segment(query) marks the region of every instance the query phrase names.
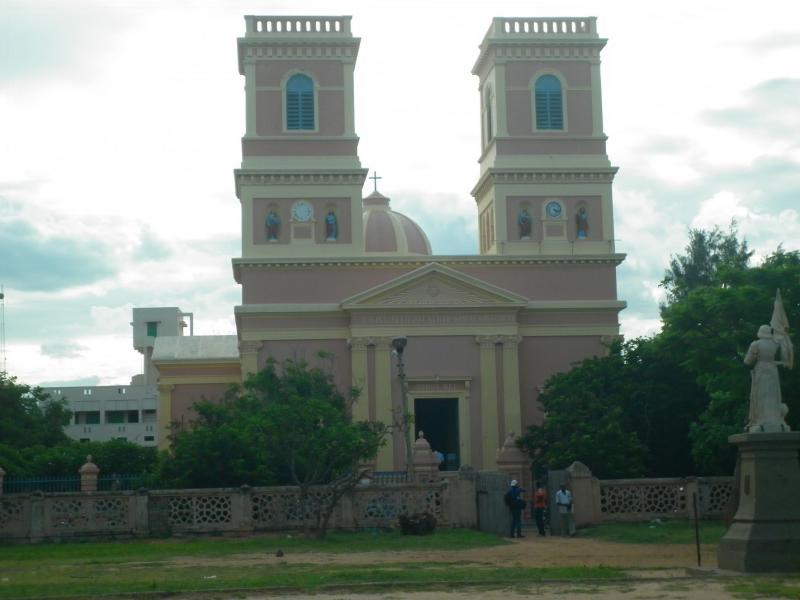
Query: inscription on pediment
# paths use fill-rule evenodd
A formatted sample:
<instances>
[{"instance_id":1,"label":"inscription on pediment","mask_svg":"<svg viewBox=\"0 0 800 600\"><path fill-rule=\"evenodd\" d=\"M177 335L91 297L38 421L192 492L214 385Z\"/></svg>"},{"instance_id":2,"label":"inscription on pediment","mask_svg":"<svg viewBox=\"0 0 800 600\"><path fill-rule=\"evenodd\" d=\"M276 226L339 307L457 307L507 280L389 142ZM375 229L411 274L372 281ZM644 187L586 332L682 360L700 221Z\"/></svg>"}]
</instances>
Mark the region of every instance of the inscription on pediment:
<instances>
[{"instance_id":1,"label":"inscription on pediment","mask_svg":"<svg viewBox=\"0 0 800 600\"><path fill-rule=\"evenodd\" d=\"M471 306L499 305L506 304L507 300L494 294L475 288L461 287L440 278L431 278L425 281L418 282L404 289L393 290L385 295L374 299L368 304L388 306L444 306L448 305Z\"/></svg>"}]
</instances>

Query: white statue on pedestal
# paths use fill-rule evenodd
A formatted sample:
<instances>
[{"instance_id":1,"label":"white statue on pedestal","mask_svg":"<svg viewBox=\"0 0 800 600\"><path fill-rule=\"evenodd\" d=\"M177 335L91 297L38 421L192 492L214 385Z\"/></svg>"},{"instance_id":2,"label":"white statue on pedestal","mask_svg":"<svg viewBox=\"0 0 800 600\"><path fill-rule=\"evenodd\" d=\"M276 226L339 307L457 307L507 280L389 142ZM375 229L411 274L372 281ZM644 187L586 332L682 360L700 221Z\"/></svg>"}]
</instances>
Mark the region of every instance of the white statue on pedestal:
<instances>
[{"instance_id":1,"label":"white statue on pedestal","mask_svg":"<svg viewBox=\"0 0 800 600\"><path fill-rule=\"evenodd\" d=\"M793 367L793 348L787 332L788 324L779 291L777 291L771 325L761 325L758 331L758 339L751 344L744 359L745 364L752 366L749 417L746 430L751 433L789 431L790 427L784 422L789 409L782 401L778 369L779 365L788 368Z\"/></svg>"}]
</instances>

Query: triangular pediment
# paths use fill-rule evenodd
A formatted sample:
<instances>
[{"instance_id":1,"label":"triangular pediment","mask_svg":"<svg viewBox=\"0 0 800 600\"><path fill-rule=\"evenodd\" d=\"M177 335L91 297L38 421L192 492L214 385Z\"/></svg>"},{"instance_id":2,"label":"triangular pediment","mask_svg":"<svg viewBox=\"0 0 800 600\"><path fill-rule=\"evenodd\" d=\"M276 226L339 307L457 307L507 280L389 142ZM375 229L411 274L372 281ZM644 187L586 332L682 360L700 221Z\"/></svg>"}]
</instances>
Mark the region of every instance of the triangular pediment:
<instances>
[{"instance_id":1,"label":"triangular pediment","mask_svg":"<svg viewBox=\"0 0 800 600\"><path fill-rule=\"evenodd\" d=\"M478 279L437 263L433 263L358 294L342 302L343 309L450 307L463 307L467 308L484 307L510 308L527 306L527 300L523 297Z\"/></svg>"}]
</instances>

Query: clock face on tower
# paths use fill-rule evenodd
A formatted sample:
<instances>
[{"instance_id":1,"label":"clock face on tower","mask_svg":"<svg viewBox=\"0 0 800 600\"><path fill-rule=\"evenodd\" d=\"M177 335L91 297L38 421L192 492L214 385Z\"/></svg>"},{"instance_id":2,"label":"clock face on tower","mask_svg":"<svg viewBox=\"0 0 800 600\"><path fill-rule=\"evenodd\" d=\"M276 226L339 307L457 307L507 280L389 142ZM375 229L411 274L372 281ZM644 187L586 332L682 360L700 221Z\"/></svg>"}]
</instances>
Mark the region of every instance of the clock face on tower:
<instances>
[{"instance_id":1,"label":"clock face on tower","mask_svg":"<svg viewBox=\"0 0 800 600\"><path fill-rule=\"evenodd\" d=\"M545 209L547 217L553 219L557 219L561 217L562 211L561 205L558 202L552 201L547 204Z\"/></svg>"},{"instance_id":2,"label":"clock face on tower","mask_svg":"<svg viewBox=\"0 0 800 600\"><path fill-rule=\"evenodd\" d=\"M295 221L304 222L308 221L312 218L313 212L312 206L306 201L297 201L292 207L291 211L292 217Z\"/></svg>"}]
</instances>

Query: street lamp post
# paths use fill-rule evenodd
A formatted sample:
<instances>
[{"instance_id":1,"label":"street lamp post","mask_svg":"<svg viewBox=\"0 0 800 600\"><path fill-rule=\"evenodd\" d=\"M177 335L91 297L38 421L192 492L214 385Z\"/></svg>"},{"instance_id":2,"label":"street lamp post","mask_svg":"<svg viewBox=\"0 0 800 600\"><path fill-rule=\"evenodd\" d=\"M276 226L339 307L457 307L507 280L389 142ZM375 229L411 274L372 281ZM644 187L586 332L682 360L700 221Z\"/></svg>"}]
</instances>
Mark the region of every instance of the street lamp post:
<instances>
[{"instance_id":1,"label":"street lamp post","mask_svg":"<svg viewBox=\"0 0 800 600\"><path fill-rule=\"evenodd\" d=\"M408 400L406 376L404 370L403 353L407 343L407 338L403 337L393 338L391 344L393 349L393 353L397 358L398 377L400 381L401 388L402 414L399 421L404 434L404 438L406 453L407 479L410 483L414 481L414 468L412 452L413 436L413 430L411 429L410 414L408 408Z\"/></svg>"}]
</instances>

